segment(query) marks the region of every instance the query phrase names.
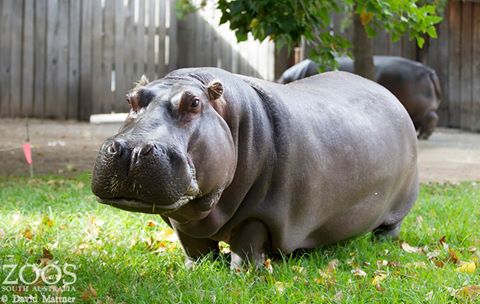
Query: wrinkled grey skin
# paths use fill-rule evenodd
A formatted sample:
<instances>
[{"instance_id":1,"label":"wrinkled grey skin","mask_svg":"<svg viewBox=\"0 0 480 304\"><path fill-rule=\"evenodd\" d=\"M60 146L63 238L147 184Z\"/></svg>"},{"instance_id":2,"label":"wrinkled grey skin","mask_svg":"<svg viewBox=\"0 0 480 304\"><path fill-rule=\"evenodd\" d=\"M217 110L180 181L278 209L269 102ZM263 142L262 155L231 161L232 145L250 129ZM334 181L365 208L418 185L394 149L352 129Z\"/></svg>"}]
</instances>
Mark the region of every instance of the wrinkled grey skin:
<instances>
[{"instance_id":1,"label":"wrinkled grey skin","mask_svg":"<svg viewBox=\"0 0 480 304\"><path fill-rule=\"evenodd\" d=\"M375 81L389 90L397 97L407 110L418 132L418 138L423 139L428 139L436 127L438 120L438 116L436 112L441 102L442 94L440 83L435 71L429 67L421 63L400 57L390 56L374 56L374 62L376 74ZM313 61L306 59L286 70L278 81L280 83L289 83L296 80L318 74L317 66ZM353 73L353 61L347 57L336 58L340 65L339 70Z\"/></svg>"},{"instance_id":2,"label":"wrinkled grey skin","mask_svg":"<svg viewBox=\"0 0 480 304\"><path fill-rule=\"evenodd\" d=\"M401 223L416 199L418 191L416 134L407 112L393 95L380 85L349 73L331 72L283 85L237 75L215 68L180 69L138 91L150 92L148 105L132 118L132 113L119 133L106 141L100 151L94 170L92 188L100 202L128 210L161 214L163 218L177 233L187 257L187 264L209 253L218 251L218 241L230 243L232 255L231 268L238 268L246 261L259 265L263 264L265 255L279 253L287 254L297 249L307 249L337 242L371 231L379 235L397 237ZM202 113L186 124L182 123L175 109L179 92L194 91L202 101ZM224 92L220 99L224 106L223 111L213 107L214 103L209 96L208 83L217 78L223 85ZM127 142L120 156L110 148L113 140ZM155 146L139 156L130 154L149 143ZM184 205L175 209L176 199L191 196ZM189 185L197 183L198 193L182 194L192 190ZM176 161L172 165L168 150L173 148Z\"/></svg>"}]
</instances>

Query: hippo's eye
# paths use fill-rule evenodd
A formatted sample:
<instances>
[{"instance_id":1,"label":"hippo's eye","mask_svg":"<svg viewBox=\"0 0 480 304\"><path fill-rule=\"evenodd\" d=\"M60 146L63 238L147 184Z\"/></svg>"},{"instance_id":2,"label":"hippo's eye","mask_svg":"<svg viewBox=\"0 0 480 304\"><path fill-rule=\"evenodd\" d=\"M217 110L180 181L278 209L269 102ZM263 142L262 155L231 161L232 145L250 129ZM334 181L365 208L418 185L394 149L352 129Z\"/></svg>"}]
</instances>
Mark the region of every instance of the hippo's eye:
<instances>
[{"instance_id":1,"label":"hippo's eye","mask_svg":"<svg viewBox=\"0 0 480 304\"><path fill-rule=\"evenodd\" d=\"M199 106L200 102L201 101L197 98L193 98L195 99L192 99L190 106L191 108L195 108Z\"/></svg>"}]
</instances>

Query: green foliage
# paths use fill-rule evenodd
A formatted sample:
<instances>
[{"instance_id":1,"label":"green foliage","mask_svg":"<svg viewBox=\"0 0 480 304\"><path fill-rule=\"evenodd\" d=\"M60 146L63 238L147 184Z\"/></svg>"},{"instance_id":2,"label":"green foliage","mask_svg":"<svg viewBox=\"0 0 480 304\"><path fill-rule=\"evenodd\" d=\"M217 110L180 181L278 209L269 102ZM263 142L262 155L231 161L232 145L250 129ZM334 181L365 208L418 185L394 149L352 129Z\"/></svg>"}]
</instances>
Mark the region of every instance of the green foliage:
<instances>
[{"instance_id":1,"label":"green foliage","mask_svg":"<svg viewBox=\"0 0 480 304\"><path fill-rule=\"evenodd\" d=\"M421 48L425 40L425 34L435 39L437 35L434 25L440 22L442 18L438 16L437 9L442 7L443 0L432 2L426 1L422 4L415 0L345 0L341 1L323 0L218 0L218 8L222 13L221 23L230 22L230 28L235 31L238 41L245 41L249 32L256 39L262 41L268 38L274 40L280 48L285 45L290 47L295 46L303 36L306 41L316 46L312 55L324 67L334 64L334 57L348 53L352 45L344 37L332 32L330 27L332 13L350 12L355 7L354 13L359 14L369 36L375 36L377 30L383 29L392 34L393 40L398 40L403 34L409 34L410 39L414 39Z\"/></svg>"},{"instance_id":2,"label":"green foliage","mask_svg":"<svg viewBox=\"0 0 480 304\"><path fill-rule=\"evenodd\" d=\"M231 272L228 265L228 254L224 253L216 260L206 256L192 271L183 267L183 253L176 242L170 242L163 231L168 229L159 216L122 211L96 202L89 188L91 178L85 174L77 178L67 178L49 176L33 179L0 177L0 264L38 265L42 259L61 265L68 263L79 266L75 272L78 278L73 291L64 291L61 295L77 297L76 303L315 303L477 303L480 297L475 286L480 286L480 207L480 183L464 183L460 185L422 185L419 198L412 211L405 219L400 236L401 241L375 242L369 234L337 244L302 254L276 258L271 263L273 272L259 271ZM459 272L462 262L478 264L473 272ZM1 295L7 295L11 299L16 292L2 290ZM8 273L0 270L0 283ZM48 249L50 254L46 255L44 249ZM25 297L32 292L23 292ZM54 292L40 292L48 295Z\"/></svg>"}]
</instances>

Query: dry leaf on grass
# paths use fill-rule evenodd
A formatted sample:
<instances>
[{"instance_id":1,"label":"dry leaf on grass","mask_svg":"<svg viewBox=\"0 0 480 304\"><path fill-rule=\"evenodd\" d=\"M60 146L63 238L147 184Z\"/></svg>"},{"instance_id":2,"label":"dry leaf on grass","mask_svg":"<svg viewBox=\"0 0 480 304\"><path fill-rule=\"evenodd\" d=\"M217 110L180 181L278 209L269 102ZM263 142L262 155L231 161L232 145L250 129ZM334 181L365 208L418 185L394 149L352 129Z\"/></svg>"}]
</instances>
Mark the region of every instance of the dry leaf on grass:
<instances>
[{"instance_id":1,"label":"dry leaf on grass","mask_svg":"<svg viewBox=\"0 0 480 304\"><path fill-rule=\"evenodd\" d=\"M49 216L45 215L44 215L42 219L42 225L46 226L47 227L52 227L54 225L54 221Z\"/></svg>"},{"instance_id":2,"label":"dry leaf on grass","mask_svg":"<svg viewBox=\"0 0 480 304\"><path fill-rule=\"evenodd\" d=\"M230 245L225 242L221 241L218 244L219 249L221 253L225 254L229 254L230 252Z\"/></svg>"},{"instance_id":3,"label":"dry leaf on grass","mask_svg":"<svg viewBox=\"0 0 480 304\"><path fill-rule=\"evenodd\" d=\"M146 224L147 227L154 227L159 226L159 223L153 220L148 220Z\"/></svg>"},{"instance_id":4,"label":"dry leaf on grass","mask_svg":"<svg viewBox=\"0 0 480 304\"><path fill-rule=\"evenodd\" d=\"M351 273L356 277L365 277L367 275L365 271L362 270L357 268L358 269L355 269L351 270Z\"/></svg>"},{"instance_id":5,"label":"dry leaf on grass","mask_svg":"<svg viewBox=\"0 0 480 304\"><path fill-rule=\"evenodd\" d=\"M83 292L81 296L82 300L86 301L91 300L92 300L98 296L98 295L96 291L93 287L91 283L89 283L87 289Z\"/></svg>"},{"instance_id":6,"label":"dry leaf on grass","mask_svg":"<svg viewBox=\"0 0 480 304\"><path fill-rule=\"evenodd\" d=\"M333 259L335 260L330 261L328 265L327 266L326 272L331 273L335 272L335 271L339 264L339 260L337 259Z\"/></svg>"},{"instance_id":7,"label":"dry leaf on grass","mask_svg":"<svg viewBox=\"0 0 480 304\"><path fill-rule=\"evenodd\" d=\"M470 286L465 286L457 290L451 288L447 289L451 292L450 294L454 297L458 299L467 299L473 300L479 297L480 295L480 285L468 285Z\"/></svg>"},{"instance_id":8,"label":"dry leaf on grass","mask_svg":"<svg viewBox=\"0 0 480 304\"><path fill-rule=\"evenodd\" d=\"M401 245L401 247L405 252L410 253L421 253L422 251L422 249L417 247L412 246L405 242L402 242Z\"/></svg>"},{"instance_id":9,"label":"dry leaf on grass","mask_svg":"<svg viewBox=\"0 0 480 304\"><path fill-rule=\"evenodd\" d=\"M27 226L23 232L22 234L26 239L31 240L33 238L33 234L30 227Z\"/></svg>"},{"instance_id":10,"label":"dry leaf on grass","mask_svg":"<svg viewBox=\"0 0 480 304\"><path fill-rule=\"evenodd\" d=\"M458 264L460 261L460 260L457 253L452 249L449 246L448 248L449 260L453 262L454 264Z\"/></svg>"},{"instance_id":11,"label":"dry leaf on grass","mask_svg":"<svg viewBox=\"0 0 480 304\"><path fill-rule=\"evenodd\" d=\"M455 270L458 272L470 273L471 274L475 273L476 269L476 266L474 262L466 262L468 263L463 263Z\"/></svg>"},{"instance_id":12,"label":"dry leaf on grass","mask_svg":"<svg viewBox=\"0 0 480 304\"><path fill-rule=\"evenodd\" d=\"M270 259L266 259L264 262L265 269L270 273L273 273L273 268L271 262L271 260Z\"/></svg>"},{"instance_id":13,"label":"dry leaf on grass","mask_svg":"<svg viewBox=\"0 0 480 304\"><path fill-rule=\"evenodd\" d=\"M3 229L0 228L0 239L3 239L5 236L6 235Z\"/></svg>"}]
</instances>

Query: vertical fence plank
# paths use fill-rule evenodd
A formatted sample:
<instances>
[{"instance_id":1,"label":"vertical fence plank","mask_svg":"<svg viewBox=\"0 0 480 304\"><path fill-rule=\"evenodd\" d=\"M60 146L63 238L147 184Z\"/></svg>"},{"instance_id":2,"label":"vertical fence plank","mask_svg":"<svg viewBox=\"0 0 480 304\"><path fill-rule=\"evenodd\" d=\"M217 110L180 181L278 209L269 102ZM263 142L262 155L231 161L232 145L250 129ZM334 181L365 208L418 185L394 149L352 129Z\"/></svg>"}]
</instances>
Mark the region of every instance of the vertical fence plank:
<instances>
[{"instance_id":1,"label":"vertical fence plank","mask_svg":"<svg viewBox=\"0 0 480 304\"><path fill-rule=\"evenodd\" d=\"M124 4L123 0L121 1L116 1L115 4L115 58L114 56L115 64L115 97L114 101L113 108L115 112L119 112L126 111L125 94L126 94L125 73L125 58L124 54L125 44L125 23Z\"/></svg>"},{"instance_id":2,"label":"vertical fence plank","mask_svg":"<svg viewBox=\"0 0 480 304\"><path fill-rule=\"evenodd\" d=\"M81 3L82 9L81 28L80 53L81 57L80 64L80 116L83 120L87 120L92 112L92 35L92 3L97 0L83 0ZM93 100L94 103L100 101L96 100ZM95 79L95 81L99 81L99 79Z\"/></svg>"},{"instance_id":3,"label":"vertical fence plank","mask_svg":"<svg viewBox=\"0 0 480 304\"><path fill-rule=\"evenodd\" d=\"M11 35L11 19L12 15L11 13L14 0L3 0L2 2L0 24L0 117L6 117L10 115L10 73L11 65L10 61L11 47L10 43Z\"/></svg>"},{"instance_id":4,"label":"vertical fence plank","mask_svg":"<svg viewBox=\"0 0 480 304\"><path fill-rule=\"evenodd\" d=\"M67 47L68 41L67 37L68 27L68 2L64 1L54 1L50 0L48 4L47 47L47 69L46 104L45 115L49 118L66 118L67 100L67 62L68 58Z\"/></svg>"},{"instance_id":5,"label":"vertical fence plank","mask_svg":"<svg viewBox=\"0 0 480 304\"><path fill-rule=\"evenodd\" d=\"M69 14L68 59L68 107L67 118L72 119L79 119L79 79L80 51L80 23L81 9L80 2L76 0L69 0Z\"/></svg>"},{"instance_id":6,"label":"vertical fence plank","mask_svg":"<svg viewBox=\"0 0 480 304\"><path fill-rule=\"evenodd\" d=\"M168 71L174 70L177 66L177 57L178 47L177 40L178 38L177 33L177 29L178 25L176 17L175 5L176 1L174 0L170 0L169 5L169 27L168 32L169 40L168 63Z\"/></svg>"},{"instance_id":7,"label":"vertical fence plank","mask_svg":"<svg viewBox=\"0 0 480 304\"><path fill-rule=\"evenodd\" d=\"M92 63L91 72L91 77L96 80L92 82L92 96L90 101L92 113L95 114L102 112L102 107L105 85L101 80L103 76L103 68L102 64L103 60L103 9L100 1L94 1L90 4L92 5L91 36L92 42L91 65ZM111 87L107 87L108 90Z\"/></svg>"},{"instance_id":8,"label":"vertical fence plank","mask_svg":"<svg viewBox=\"0 0 480 304\"><path fill-rule=\"evenodd\" d=\"M443 97L438 111L439 117L439 126L448 126L449 120L448 104L449 98L448 86L449 76L449 64L445 64L450 61L449 54L449 36L448 21L443 21L438 27L438 33L439 39L432 39L430 49L427 55L427 62L431 67L435 69L440 80ZM447 7L445 11L444 20L447 20L449 11ZM429 59L434 56L438 57L434 63Z\"/></svg>"},{"instance_id":9,"label":"vertical fence plank","mask_svg":"<svg viewBox=\"0 0 480 304\"><path fill-rule=\"evenodd\" d=\"M139 79L145 72L145 16L146 12L145 11L145 0L137 0L138 2L136 4L138 12L137 14L138 18L136 24L136 40L135 73Z\"/></svg>"},{"instance_id":10,"label":"vertical fence plank","mask_svg":"<svg viewBox=\"0 0 480 304\"><path fill-rule=\"evenodd\" d=\"M10 62L11 60L10 83L10 114L15 117L22 117L21 108L21 104L22 92L21 88L22 66L22 28L23 0L17 0L13 2L13 7L11 13L13 17L11 20L11 38L10 42L11 46Z\"/></svg>"},{"instance_id":11,"label":"vertical fence plank","mask_svg":"<svg viewBox=\"0 0 480 304\"><path fill-rule=\"evenodd\" d=\"M460 37L461 33L461 2L453 1L448 2L449 8L449 19L448 21L450 26L449 41L450 60L448 61L449 67L449 127L460 127L460 71L461 41Z\"/></svg>"},{"instance_id":12,"label":"vertical fence plank","mask_svg":"<svg viewBox=\"0 0 480 304\"><path fill-rule=\"evenodd\" d=\"M47 17L47 0L35 0L34 3L35 10L34 21L34 29L35 33L34 38L35 49L34 56L34 91L33 95L34 103L33 115L36 117L44 117L45 105L46 68L46 55L47 41L46 37Z\"/></svg>"},{"instance_id":13,"label":"vertical fence plank","mask_svg":"<svg viewBox=\"0 0 480 304\"><path fill-rule=\"evenodd\" d=\"M480 4L476 3L474 5L474 10L472 27L473 31L473 75L471 83L473 88L472 94L474 99L472 101L472 116L473 116L471 128L472 131L479 132L480 130Z\"/></svg>"},{"instance_id":14,"label":"vertical fence plank","mask_svg":"<svg viewBox=\"0 0 480 304\"><path fill-rule=\"evenodd\" d=\"M134 67L135 63L134 61L135 55L134 51L136 47L135 39L135 35L134 28L135 30L134 16L135 4L134 0L129 0L128 5L125 16L125 40L123 45L125 49L125 84L127 90L131 88L135 80L134 71Z\"/></svg>"},{"instance_id":15,"label":"vertical fence plank","mask_svg":"<svg viewBox=\"0 0 480 304\"><path fill-rule=\"evenodd\" d=\"M159 17L159 22L157 34L158 36L158 63L156 71L157 77L158 78L165 76L167 69L165 65L166 55L166 41L167 37L166 20L167 1L162 0L157 2L157 9Z\"/></svg>"},{"instance_id":16,"label":"vertical fence plank","mask_svg":"<svg viewBox=\"0 0 480 304\"><path fill-rule=\"evenodd\" d=\"M460 73L460 127L467 130L471 128L472 122L472 48L473 50L472 42L473 38L472 33L472 18L473 2L462 2L461 34L462 36L461 40Z\"/></svg>"},{"instance_id":17,"label":"vertical fence plank","mask_svg":"<svg viewBox=\"0 0 480 304\"><path fill-rule=\"evenodd\" d=\"M33 114L33 107L34 69L34 52L35 48L34 41L34 0L24 0L24 13L22 18L23 24L23 43L22 50L23 48L22 69L22 81L21 85L22 95L22 100L21 115L31 117Z\"/></svg>"},{"instance_id":18,"label":"vertical fence plank","mask_svg":"<svg viewBox=\"0 0 480 304\"><path fill-rule=\"evenodd\" d=\"M155 70L155 35L156 29L155 18L155 14L156 0L149 0L148 5L148 22L147 37L147 41L146 74L149 79L152 80L156 79Z\"/></svg>"},{"instance_id":19,"label":"vertical fence plank","mask_svg":"<svg viewBox=\"0 0 480 304\"><path fill-rule=\"evenodd\" d=\"M104 17L104 26L105 24L104 33L103 63L103 74L102 78L103 84L103 92L104 94L102 100L102 112L109 113L113 111L114 97L112 90L112 76L114 53L114 29L115 7L115 0L105 0Z\"/></svg>"}]
</instances>

